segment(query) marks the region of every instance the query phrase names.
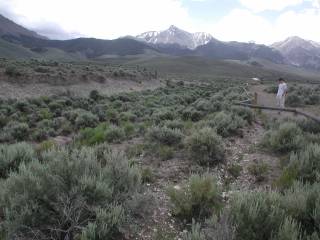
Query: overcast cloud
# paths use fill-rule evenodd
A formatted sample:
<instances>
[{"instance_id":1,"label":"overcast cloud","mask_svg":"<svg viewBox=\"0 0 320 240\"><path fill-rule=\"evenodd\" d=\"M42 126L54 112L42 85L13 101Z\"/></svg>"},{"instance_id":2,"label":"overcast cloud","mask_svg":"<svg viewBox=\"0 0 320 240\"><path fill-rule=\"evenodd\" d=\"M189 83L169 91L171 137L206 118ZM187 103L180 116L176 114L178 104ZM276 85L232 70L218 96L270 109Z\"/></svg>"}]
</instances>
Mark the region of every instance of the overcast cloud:
<instances>
[{"instance_id":1,"label":"overcast cloud","mask_svg":"<svg viewBox=\"0 0 320 240\"><path fill-rule=\"evenodd\" d=\"M151 30L163 30L173 24L181 28L192 32L199 31L205 31L210 33L216 38L227 41L233 40L242 41L254 41L268 44L294 35L320 42L320 32L318 28L320 21L320 0L227 0L235 2L235 7L230 9L226 14L218 19L211 20L192 17L194 9L190 6L191 2L198 4L212 3L212 7L205 11L211 11L213 17L215 13L215 5L217 0L53 0L0 0L0 13L26 27L53 39L68 39L78 37L93 37L107 39L112 39L127 35L134 35Z\"/></svg>"}]
</instances>

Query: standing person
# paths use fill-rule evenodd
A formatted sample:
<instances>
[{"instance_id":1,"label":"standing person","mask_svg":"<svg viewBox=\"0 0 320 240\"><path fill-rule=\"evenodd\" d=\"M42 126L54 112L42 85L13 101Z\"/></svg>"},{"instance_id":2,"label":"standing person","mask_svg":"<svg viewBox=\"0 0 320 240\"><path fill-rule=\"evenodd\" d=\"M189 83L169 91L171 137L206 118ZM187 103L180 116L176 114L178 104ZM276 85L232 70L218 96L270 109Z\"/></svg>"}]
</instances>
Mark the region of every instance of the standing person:
<instances>
[{"instance_id":1,"label":"standing person","mask_svg":"<svg viewBox=\"0 0 320 240\"><path fill-rule=\"evenodd\" d=\"M287 84L286 84L284 79L283 78L279 78L279 83L277 95L276 97L277 101L277 106L280 108L285 108L285 100L287 92L287 88L288 90ZM280 115L280 112L279 113Z\"/></svg>"}]
</instances>

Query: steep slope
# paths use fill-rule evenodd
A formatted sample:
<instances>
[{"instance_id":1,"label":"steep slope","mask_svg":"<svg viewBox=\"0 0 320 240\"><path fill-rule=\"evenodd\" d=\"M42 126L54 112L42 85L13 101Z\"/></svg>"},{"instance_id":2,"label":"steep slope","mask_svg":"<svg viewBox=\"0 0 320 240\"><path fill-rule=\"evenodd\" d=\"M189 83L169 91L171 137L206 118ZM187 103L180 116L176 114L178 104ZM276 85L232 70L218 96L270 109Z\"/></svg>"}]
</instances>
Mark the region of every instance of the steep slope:
<instances>
[{"instance_id":1,"label":"steep slope","mask_svg":"<svg viewBox=\"0 0 320 240\"><path fill-rule=\"evenodd\" d=\"M293 65L300 67L312 69L316 70L320 70L320 44L315 42L303 39L295 36L296 37L291 37L281 42L275 43L271 46L281 52L288 62Z\"/></svg>"},{"instance_id":2,"label":"steep slope","mask_svg":"<svg viewBox=\"0 0 320 240\"><path fill-rule=\"evenodd\" d=\"M285 59L280 52L275 49L272 48L265 45L252 43L231 42L227 43L227 44L234 47L238 49L238 51L244 52L248 57L249 58L258 58L271 61L272 62L276 63L281 64L285 63Z\"/></svg>"},{"instance_id":3,"label":"steep slope","mask_svg":"<svg viewBox=\"0 0 320 240\"><path fill-rule=\"evenodd\" d=\"M198 56L205 57L213 59L226 59L241 60L245 60L249 59L249 56L243 51L234 46L230 45L226 43L215 41L216 42L211 42L205 45L201 46L200 46L196 49L195 50L195 55Z\"/></svg>"},{"instance_id":4,"label":"steep slope","mask_svg":"<svg viewBox=\"0 0 320 240\"><path fill-rule=\"evenodd\" d=\"M0 36L10 35L18 37L21 36L25 36L39 38L44 38L42 39L46 38L42 36L37 34L38 33L29 30L21 26L6 18L0 14Z\"/></svg>"},{"instance_id":5,"label":"steep slope","mask_svg":"<svg viewBox=\"0 0 320 240\"><path fill-rule=\"evenodd\" d=\"M170 28L164 31L156 32L158 31L152 31L143 33L137 36L136 35L136 39L146 41L147 43L156 44L177 44L184 47L191 49L194 49L199 46L206 44L211 41L212 41L216 40L209 34L200 32L194 33L190 33L186 31L180 29L175 26L171 25Z\"/></svg>"}]
</instances>

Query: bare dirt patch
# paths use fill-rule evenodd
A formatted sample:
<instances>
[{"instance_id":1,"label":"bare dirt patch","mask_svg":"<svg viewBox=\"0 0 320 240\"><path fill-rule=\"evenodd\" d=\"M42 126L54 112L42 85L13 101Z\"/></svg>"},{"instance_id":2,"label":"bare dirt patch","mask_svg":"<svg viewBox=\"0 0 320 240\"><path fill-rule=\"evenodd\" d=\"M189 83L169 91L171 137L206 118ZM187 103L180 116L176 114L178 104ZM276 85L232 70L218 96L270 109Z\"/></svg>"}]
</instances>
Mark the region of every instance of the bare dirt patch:
<instances>
[{"instance_id":1,"label":"bare dirt patch","mask_svg":"<svg viewBox=\"0 0 320 240\"><path fill-rule=\"evenodd\" d=\"M0 81L0 98L18 98L20 99L34 97L47 96L69 92L81 96L87 96L93 90L97 90L103 94L109 95L122 92L139 91L147 89L154 89L162 85L159 80L152 80L137 82L139 81L125 80L118 80L108 79L103 83L99 83L94 81L84 82L80 82L76 84L70 85L52 85L45 83L23 84L12 83L5 81Z\"/></svg>"}]
</instances>

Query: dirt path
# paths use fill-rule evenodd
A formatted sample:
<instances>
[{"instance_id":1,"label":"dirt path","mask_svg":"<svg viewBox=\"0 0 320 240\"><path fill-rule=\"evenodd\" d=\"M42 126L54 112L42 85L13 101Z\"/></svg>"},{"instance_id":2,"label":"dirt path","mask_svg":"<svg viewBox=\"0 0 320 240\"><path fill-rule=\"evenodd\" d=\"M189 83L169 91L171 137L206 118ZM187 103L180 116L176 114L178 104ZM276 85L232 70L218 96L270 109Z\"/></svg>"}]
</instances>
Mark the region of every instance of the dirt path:
<instances>
[{"instance_id":1,"label":"dirt path","mask_svg":"<svg viewBox=\"0 0 320 240\"><path fill-rule=\"evenodd\" d=\"M276 98L275 94L271 94L264 91L266 87L265 85L253 85L250 90L253 94L254 92L258 93L258 105L266 106L271 107L275 107L277 106L276 102ZM300 115L295 115L294 113L286 112L281 112L281 114L280 115L277 111L267 110L263 110L263 112L267 114L269 117L274 118L280 119L287 118L297 118L301 119L306 118ZM296 108L300 110L309 112L318 116L320 113L319 105L318 107L312 107Z\"/></svg>"},{"instance_id":2,"label":"dirt path","mask_svg":"<svg viewBox=\"0 0 320 240\"><path fill-rule=\"evenodd\" d=\"M225 170L224 177L228 176L227 169L229 165L236 164L242 166L242 171L239 177L232 181L229 187L230 187L229 193L236 191L242 191L258 189L270 189L274 180L278 178L281 172L280 169L280 161L278 156L269 153L264 151L258 146L264 136L265 130L258 118L252 125L245 128L243 134L243 138L235 138L229 141L227 148L228 150L227 165ZM250 166L256 164L258 165L265 164L269 167L265 174L265 178L261 181L257 181L256 177L252 175L249 171Z\"/></svg>"},{"instance_id":3,"label":"dirt path","mask_svg":"<svg viewBox=\"0 0 320 240\"><path fill-rule=\"evenodd\" d=\"M146 192L153 196L153 200L151 208L151 214L138 223L140 231L134 239L144 240L165 239L182 239L183 232L187 227L185 224L175 218L171 213L171 209L170 200L167 194L167 190L169 186L182 187L193 173L202 173L209 172L217 177L218 181L223 187L223 194L228 202L229 196L232 192L260 189L270 189L273 182L280 174L280 162L279 157L263 151L256 146L260 143L265 131L261 123L258 120L251 125L246 127L243 131L243 136L226 139L226 161L214 168L201 168L183 154L176 153L175 158L166 161L162 161L158 159L151 159L143 156L138 160L142 167L150 167L156 179L151 183L146 184ZM257 182L255 177L250 173L248 169L253 164L268 164L268 170L266 177L263 181ZM240 165L242 169L240 176L226 185L227 179L231 177L227 169L232 164Z\"/></svg>"}]
</instances>

